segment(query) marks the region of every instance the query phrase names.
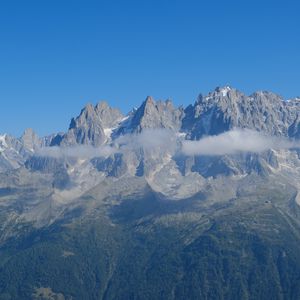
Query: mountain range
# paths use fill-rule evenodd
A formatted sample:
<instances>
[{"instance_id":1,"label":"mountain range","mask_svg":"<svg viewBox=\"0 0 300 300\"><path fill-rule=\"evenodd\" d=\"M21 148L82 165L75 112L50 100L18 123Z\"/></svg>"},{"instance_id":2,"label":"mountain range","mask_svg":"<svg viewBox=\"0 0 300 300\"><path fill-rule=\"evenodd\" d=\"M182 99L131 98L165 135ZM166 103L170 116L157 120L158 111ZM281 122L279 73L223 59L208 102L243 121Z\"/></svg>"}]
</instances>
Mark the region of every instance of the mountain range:
<instances>
[{"instance_id":1,"label":"mountain range","mask_svg":"<svg viewBox=\"0 0 300 300\"><path fill-rule=\"evenodd\" d=\"M86 105L77 117L72 119L68 131L40 137L31 129L27 129L19 139L4 133L0 138L0 299L250 299L300 299L300 98L287 100L271 92L261 91L247 95L229 86L218 87L207 95L200 95L194 103L185 107L175 107L171 101L155 101L151 96L126 115L104 102Z\"/></svg>"}]
</instances>

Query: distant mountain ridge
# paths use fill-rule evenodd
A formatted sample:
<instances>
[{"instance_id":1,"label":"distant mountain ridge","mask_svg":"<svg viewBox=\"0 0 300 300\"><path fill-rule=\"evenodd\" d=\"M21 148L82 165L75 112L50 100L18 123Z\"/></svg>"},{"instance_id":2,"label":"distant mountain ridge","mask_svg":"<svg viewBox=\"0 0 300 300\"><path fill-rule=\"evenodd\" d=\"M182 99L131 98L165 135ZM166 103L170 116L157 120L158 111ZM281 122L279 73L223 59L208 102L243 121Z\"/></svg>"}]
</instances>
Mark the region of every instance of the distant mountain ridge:
<instances>
[{"instance_id":1,"label":"distant mountain ridge","mask_svg":"<svg viewBox=\"0 0 300 300\"><path fill-rule=\"evenodd\" d=\"M25 165L26 161L38 155L37 150L47 147L72 147L80 145L89 145L95 147L109 145L124 135L133 134L139 134L145 130L167 129L187 140L198 140L206 136L214 136L237 128L254 130L268 135L296 139L300 139L300 102L298 98L286 101L279 96L270 92L256 92L248 96L233 88L227 86L217 88L206 96L200 94L196 102L186 107L175 108L170 100L157 102L151 97L147 97L140 107L125 116L117 109L111 107L105 102L100 102L96 105L89 104L84 107L78 117L72 119L68 131L64 133L55 134L40 139L32 129L27 129L21 138L17 138L7 135L1 136L0 145L0 171L18 168ZM146 162L138 159L140 167ZM195 170L200 167L191 167ZM27 166L32 165L27 162Z\"/></svg>"},{"instance_id":2,"label":"distant mountain ridge","mask_svg":"<svg viewBox=\"0 0 300 300\"><path fill-rule=\"evenodd\" d=\"M24 148L32 151L35 147L48 146L70 146L80 144L85 144L97 146L107 143L107 135L116 132L115 138L119 135L130 132L140 132L144 129L164 128L186 133L189 139L198 139L206 135L216 135L234 128L246 128L264 132L271 135L280 135L295 138L299 138L300 98L285 100L280 96L270 92L256 92L249 96L228 86L222 88L218 87L206 96L200 94L196 102L186 107L175 108L170 100L156 102L152 97L148 96L138 109L132 111L125 117L118 109L112 108L105 102L100 102L96 105L88 104L83 108L79 116L72 119L68 131L64 133L54 134L48 137L39 139L32 129L27 129L19 140L6 134L7 139L18 140Z\"/></svg>"}]
</instances>

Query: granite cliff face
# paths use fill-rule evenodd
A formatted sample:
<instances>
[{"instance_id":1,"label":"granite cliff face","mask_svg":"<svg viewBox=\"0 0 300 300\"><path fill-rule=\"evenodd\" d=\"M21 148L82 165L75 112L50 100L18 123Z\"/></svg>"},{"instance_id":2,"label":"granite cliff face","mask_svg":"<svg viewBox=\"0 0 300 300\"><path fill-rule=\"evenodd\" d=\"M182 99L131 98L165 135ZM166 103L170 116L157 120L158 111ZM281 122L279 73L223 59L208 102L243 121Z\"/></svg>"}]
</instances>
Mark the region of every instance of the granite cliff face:
<instances>
[{"instance_id":1,"label":"granite cliff face","mask_svg":"<svg viewBox=\"0 0 300 300\"><path fill-rule=\"evenodd\" d=\"M113 128L122 120L123 116L121 112L117 109L114 109L108 106L107 102L100 102L95 106L89 104L83 109L78 117L72 119L69 128L68 132L61 137L58 142L52 144L52 145L71 146L82 144L86 145L99 146L103 144L107 141L107 134Z\"/></svg>"},{"instance_id":2,"label":"granite cliff face","mask_svg":"<svg viewBox=\"0 0 300 300\"><path fill-rule=\"evenodd\" d=\"M183 110L175 108L170 100L164 101L166 102L161 101L155 102L152 97L148 97L137 110L131 120L129 127L131 131L136 132L140 132L144 129L168 129L176 131L180 130L181 126L181 122L183 114Z\"/></svg>"}]
</instances>

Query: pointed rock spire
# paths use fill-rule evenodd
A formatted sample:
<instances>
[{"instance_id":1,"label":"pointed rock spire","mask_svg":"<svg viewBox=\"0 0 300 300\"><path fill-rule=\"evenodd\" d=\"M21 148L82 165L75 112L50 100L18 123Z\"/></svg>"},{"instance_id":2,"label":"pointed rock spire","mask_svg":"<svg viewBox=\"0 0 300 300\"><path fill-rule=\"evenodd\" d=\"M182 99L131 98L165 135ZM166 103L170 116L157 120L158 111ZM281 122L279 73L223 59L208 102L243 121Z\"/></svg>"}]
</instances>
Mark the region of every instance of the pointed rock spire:
<instances>
[{"instance_id":1,"label":"pointed rock spire","mask_svg":"<svg viewBox=\"0 0 300 300\"><path fill-rule=\"evenodd\" d=\"M179 129L181 125L182 114L182 110L175 108L174 107L171 100L163 101L156 101L149 95L142 104L137 110L134 115L132 119L131 124L132 131L139 132L144 129L151 128L151 129L158 128L173 129L171 130Z\"/></svg>"},{"instance_id":2,"label":"pointed rock spire","mask_svg":"<svg viewBox=\"0 0 300 300\"><path fill-rule=\"evenodd\" d=\"M27 128L24 132L22 136L21 135L21 140L25 148L29 149L27 150L33 151L38 147L41 145L41 141L37 134L34 132L32 128Z\"/></svg>"}]
</instances>

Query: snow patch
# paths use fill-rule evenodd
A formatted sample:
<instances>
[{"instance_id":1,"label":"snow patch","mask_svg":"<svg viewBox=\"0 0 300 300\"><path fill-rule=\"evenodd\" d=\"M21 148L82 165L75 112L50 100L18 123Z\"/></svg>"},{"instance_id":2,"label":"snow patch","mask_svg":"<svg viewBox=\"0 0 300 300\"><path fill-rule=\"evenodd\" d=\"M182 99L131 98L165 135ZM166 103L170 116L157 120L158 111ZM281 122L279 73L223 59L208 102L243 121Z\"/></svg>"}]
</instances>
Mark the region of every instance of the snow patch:
<instances>
[{"instance_id":1,"label":"snow patch","mask_svg":"<svg viewBox=\"0 0 300 300\"><path fill-rule=\"evenodd\" d=\"M123 129L123 132L124 134L132 132L130 130L131 121L133 116L133 112L130 113L126 116L119 122L118 126Z\"/></svg>"},{"instance_id":2,"label":"snow patch","mask_svg":"<svg viewBox=\"0 0 300 300\"><path fill-rule=\"evenodd\" d=\"M228 93L231 89L229 86L227 86L223 88L219 91L222 93L223 97L226 97Z\"/></svg>"},{"instance_id":3,"label":"snow patch","mask_svg":"<svg viewBox=\"0 0 300 300\"><path fill-rule=\"evenodd\" d=\"M120 123L121 123L129 119L130 116L128 115L126 116L125 117L121 119ZM134 109L136 110L135 107Z\"/></svg>"},{"instance_id":4,"label":"snow patch","mask_svg":"<svg viewBox=\"0 0 300 300\"><path fill-rule=\"evenodd\" d=\"M8 149L8 146L6 142L6 134L2 135L0 135L0 152L3 152L7 147Z\"/></svg>"},{"instance_id":5,"label":"snow patch","mask_svg":"<svg viewBox=\"0 0 300 300\"><path fill-rule=\"evenodd\" d=\"M187 135L187 133L185 132L180 132L176 133L176 136L179 138L185 139Z\"/></svg>"},{"instance_id":6,"label":"snow patch","mask_svg":"<svg viewBox=\"0 0 300 300\"><path fill-rule=\"evenodd\" d=\"M296 204L300 206L300 195L298 190L295 200L296 202Z\"/></svg>"},{"instance_id":7,"label":"snow patch","mask_svg":"<svg viewBox=\"0 0 300 300\"><path fill-rule=\"evenodd\" d=\"M106 138L110 138L113 131L113 128L106 128L104 129L104 133L106 137Z\"/></svg>"},{"instance_id":8,"label":"snow patch","mask_svg":"<svg viewBox=\"0 0 300 300\"><path fill-rule=\"evenodd\" d=\"M112 138L113 132L121 126L123 125L123 127L125 123L129 121L128 120L130 116L126 116L120 120L116 126L108 128L104 128L104 133L106 138L106 142L108 142L112 140Z\"/></svg>"}]
</instances>

